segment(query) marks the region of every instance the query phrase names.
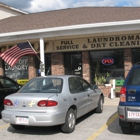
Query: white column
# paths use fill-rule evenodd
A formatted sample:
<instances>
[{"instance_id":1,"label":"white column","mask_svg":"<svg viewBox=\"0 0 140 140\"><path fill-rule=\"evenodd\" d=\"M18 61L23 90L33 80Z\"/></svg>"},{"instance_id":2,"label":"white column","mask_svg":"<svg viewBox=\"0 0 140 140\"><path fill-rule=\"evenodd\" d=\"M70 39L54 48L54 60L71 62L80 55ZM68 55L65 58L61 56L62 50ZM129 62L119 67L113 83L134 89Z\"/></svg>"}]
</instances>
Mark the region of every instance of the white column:
<instances>
[{"instance_id":1,"label":"white column","mask_svg":"<svg viewBox=\"0 0 140 140\"><path fill-rule=\"evenodd\" d=\"M45 63L44 52L44 42L43 38L40 38L40 58L42 62L44 65L45 67ZM41 76L45 76L45 71L42 72L41 70Z\"/></svg>"},{"instance_id":2,"label":"white column","mask_svg":"<svg viewBox=\"0 0 140 140\"><path fill-rule=\"evenodd\" d=\"M111 98L115 98L116 97L115 92L115 79L113 79L113 87L111 89Z\"/></svg>"}]
</instances>

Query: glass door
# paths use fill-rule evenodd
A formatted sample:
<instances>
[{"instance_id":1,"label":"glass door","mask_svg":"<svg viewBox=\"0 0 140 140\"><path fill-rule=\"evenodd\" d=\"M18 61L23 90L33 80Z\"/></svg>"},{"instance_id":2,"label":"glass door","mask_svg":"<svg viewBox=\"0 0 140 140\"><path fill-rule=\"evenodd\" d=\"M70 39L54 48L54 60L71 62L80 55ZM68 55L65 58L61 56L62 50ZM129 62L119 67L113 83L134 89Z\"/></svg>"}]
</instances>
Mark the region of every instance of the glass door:
<instances>
[{"instance_id":1,"label":"glass door","mask_svg":"<svg viewBox=\"0 0 140 140\"><path fill-rule=\"evenodd\" d=\"M77 75L82 77L82 65L81 52L73 52L69 53L64 53L64 60L65 70L65 74L70 75Z\"/></svg>"}]
</instances>

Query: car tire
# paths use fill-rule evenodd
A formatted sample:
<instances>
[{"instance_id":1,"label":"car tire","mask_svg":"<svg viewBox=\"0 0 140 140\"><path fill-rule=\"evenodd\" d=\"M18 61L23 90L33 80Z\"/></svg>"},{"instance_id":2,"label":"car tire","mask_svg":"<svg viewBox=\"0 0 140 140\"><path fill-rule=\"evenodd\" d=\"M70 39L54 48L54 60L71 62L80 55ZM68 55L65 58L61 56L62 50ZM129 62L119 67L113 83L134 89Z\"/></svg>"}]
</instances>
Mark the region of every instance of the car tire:
<instances>
[{"instance_id":1,"label":"car tire","mask_svg":"<svg viewBox=\"0 0 140 140\"><path fill-rule=\"evenodd\" d=\"M100 96L100 99L99 99L97 108L95 110L96 113L102 113L103 111L103 98L104 97Z\"/></svg>"},{"instance_id":2,"label":"car tire","mask_svg":"<svg viewBox=\"0 0 140 140\"><path fill-rule=\"evenodd\" d=\"M62 132L66 133L70 133L74 131L75 130L76 118L75 111L73 109L69 109L69 111L67 113L65 120L65 125L64 123L61 127Z\"/></svg>"},{"instance_id":3,"label":"car tire","mask_svg":"<svg viewBox=\"0 0 140 140\"><path fill-rule=\"evenodd\" d=\"M124 134L131 134L133 132L134 126L124 127L121 126L121 129Z\"/></svg>"},{"instance_id":4,"label":"car tire","mask_svg":"<svg viewBox=\"0 0 140 140\"><path fill-rule=\"evenodd\" d=\"M21 130L25 128L25 126L23 125L15 125L11 124L12 127L17 130Z\"/></svg>"}]
</instances>

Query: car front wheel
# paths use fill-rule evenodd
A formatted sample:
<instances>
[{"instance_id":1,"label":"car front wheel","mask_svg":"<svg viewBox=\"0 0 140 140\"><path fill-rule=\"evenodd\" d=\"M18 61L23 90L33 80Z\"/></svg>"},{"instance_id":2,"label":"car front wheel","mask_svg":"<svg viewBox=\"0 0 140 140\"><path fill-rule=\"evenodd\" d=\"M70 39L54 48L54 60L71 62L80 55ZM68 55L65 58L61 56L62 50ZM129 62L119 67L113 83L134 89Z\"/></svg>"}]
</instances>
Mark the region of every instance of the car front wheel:
<instances>
[{"instance_id":1,"label":"car front wheel","mask_svg":"<svg viewBox=\"0 0 140 140\"><path fill-rule=\"evenodd\" d=\"M97 112L95 113L102 113L103 111L103 97L101 95L100 98L98 102L98 105L95 111Z\"/></svg>"},{"instance_id":2,"label":"car front wheel","mask_svg":"<svg viewBox=\"0 0 140 140\"><path fill-rule=\"evenodd\" d=\"M67 113L65 120L65 125L64 123L61 127L62 132L66 133L70 133L74 131L75 130L76 118L75 111L73 109L69 109L69 111Z\"/></svg>"}]
</instances>

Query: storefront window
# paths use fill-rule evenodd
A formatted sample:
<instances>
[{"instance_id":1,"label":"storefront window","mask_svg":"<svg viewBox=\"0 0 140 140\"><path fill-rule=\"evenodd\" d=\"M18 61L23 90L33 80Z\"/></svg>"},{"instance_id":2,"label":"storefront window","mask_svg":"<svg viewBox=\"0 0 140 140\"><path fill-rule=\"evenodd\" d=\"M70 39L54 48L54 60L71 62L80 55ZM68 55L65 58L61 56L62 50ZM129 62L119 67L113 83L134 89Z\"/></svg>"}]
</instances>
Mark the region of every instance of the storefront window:
<instances>
[{"instance_id":1,"label":"storefront window","mask_svg":"<svg viewBox=\"0 0 140 140\"><path fill-rule=\"evenodd\" d=\"M133 65L138 62L140 62L140 49L136 48L137 49L132 49L132 61Z\"/></svg>"},{"instance_id":2,"label":"storefront window","mask_svg":"<svg viewBox=\"0 0 140 140\"><path fill-rule=\"evenodd\" d=\"M96 85L103 84L107 84L111 83L113 79L124 79L124 65L123 54L123 50L107 50L105 51L94 51L90 52L90 61L91 79L91 83L94 84L98 84Z\"/></svg>"},{"instance_id":3,"label":"storefront window","mask_svg":"<svg viewBox=\"0 0 140 140\"><path fill-rule=\"evenodd\" d=\"M45 75L51 75L51 55L50 54L46 54L45 52Z\"/></svg>"},{"instance_id":4,"label":"storefront window","mask_svg":"<svg viewBox=\"0 0 140 140\"><path fill-rule=\"evenodd\" d=\"M82 76L82 65L81 52L73 52L69 53L64 53L64 57L65 69L65 74L71 75L75 75Z\"/></svg>"},{"instance_id":5,"label":"storefront window","mask_svg":"<svg viewBox=\"0 0 140 140\"><path fill-rule=\"evenodd\" d=\"M28 79L28 56L23 56L25 57L20 58L17 63L16 63L14 67L9 66L6 62L4 62L5 68L5 74L6 76L11 78L16 81L19 79Z\"/></svg>"}]
</instances>

